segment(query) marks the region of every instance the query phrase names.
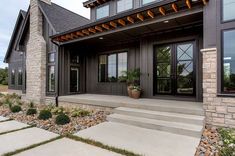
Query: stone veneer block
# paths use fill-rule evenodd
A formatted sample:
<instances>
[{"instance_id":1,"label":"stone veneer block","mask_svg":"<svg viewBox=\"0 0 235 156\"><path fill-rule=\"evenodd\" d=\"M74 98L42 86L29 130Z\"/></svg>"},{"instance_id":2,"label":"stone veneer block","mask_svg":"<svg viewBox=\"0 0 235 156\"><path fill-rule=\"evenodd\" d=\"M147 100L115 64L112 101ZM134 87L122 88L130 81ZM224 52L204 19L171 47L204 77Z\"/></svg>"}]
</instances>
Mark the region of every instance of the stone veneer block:
<instances>
[{"instance_id":1,"label":"stone veneer block","mask_svg":"<svg viewBox=\"0 0 235 156\"><path fill-rule=\"evenodd\" d=\"M216 48L212 48L210 49L202 49L201 51L203 54L203 103L203 107L205 111L206 119L207 124L216 125L216 126L235 127L235 98L217 96L217 63L217 50Z\"/></svg>"}]
</instances>

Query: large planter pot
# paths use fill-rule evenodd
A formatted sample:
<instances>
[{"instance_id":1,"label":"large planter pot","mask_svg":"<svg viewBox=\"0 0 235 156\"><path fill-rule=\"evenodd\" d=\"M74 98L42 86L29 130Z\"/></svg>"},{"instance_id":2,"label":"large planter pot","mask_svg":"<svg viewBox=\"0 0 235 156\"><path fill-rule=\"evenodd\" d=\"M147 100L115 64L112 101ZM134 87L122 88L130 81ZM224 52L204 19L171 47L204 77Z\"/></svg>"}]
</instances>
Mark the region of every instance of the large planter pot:
<instances>
[{"instance_id":1,"label":"large planter pot","mask_svg":"<svg viewBox=\"0 0 235 156\"><path fill-rule=\"evenodd\" d=\"M137 99L139 99L141 94L141 91L136 90L132 90L131 92L132 98Z\"/></svg>"},{"instance_id":2,"label":"large planter pot","mask_svg":"<svg viewBox=\"0 0 235 156\"><path fill-rule=\"evenodd\" d=\"M127 88L128 96L131 97L132 97L132 86L128 86Z\"/></svg>"}]
</instances>

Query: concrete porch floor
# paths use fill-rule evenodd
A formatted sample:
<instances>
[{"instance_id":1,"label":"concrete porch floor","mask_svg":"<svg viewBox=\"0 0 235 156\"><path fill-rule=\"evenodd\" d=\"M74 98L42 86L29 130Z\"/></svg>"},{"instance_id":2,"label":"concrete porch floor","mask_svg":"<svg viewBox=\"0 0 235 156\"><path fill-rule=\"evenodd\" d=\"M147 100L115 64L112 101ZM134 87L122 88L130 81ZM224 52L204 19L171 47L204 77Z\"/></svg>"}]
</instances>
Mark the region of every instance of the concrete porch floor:
<instances>
[{"instance_id":1,"label":"concrete porch floor","mask_svg":"<svg viewBox=\"0 0 235 156\"><path fill-rule=\"evenodd\" d=\"M141 107L142 106L150 107L155 106L161 106L175 108L190 108L196 110L202 111L202 103L198 102L182 101L171 100L151 99L146 98L134 99L130 98L126 96L106 95L92 94L91 94L81 94L77 95L59 96L59 103L66 103L81 104L98 106L105 107L113 108L122 107L131 107L137 105Z\"/></svg>"}]
</instances>

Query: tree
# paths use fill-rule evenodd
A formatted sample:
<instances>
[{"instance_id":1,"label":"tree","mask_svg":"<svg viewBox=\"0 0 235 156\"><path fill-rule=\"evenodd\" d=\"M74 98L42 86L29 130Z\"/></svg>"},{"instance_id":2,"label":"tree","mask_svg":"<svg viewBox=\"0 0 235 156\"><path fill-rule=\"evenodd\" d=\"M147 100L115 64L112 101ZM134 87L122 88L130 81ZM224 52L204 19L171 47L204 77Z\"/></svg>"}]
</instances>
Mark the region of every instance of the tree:
<instances>
[{"instance_id":1,"label":"tree","mask_svg":"<svg viewBox=\"0 0 235 156\"><path fill-rule=\"evenodd\" d=\"M8 85L8 68L7 67L4 69L0 68L0 84L4 85Z\"/></svg>"}]
</instances>

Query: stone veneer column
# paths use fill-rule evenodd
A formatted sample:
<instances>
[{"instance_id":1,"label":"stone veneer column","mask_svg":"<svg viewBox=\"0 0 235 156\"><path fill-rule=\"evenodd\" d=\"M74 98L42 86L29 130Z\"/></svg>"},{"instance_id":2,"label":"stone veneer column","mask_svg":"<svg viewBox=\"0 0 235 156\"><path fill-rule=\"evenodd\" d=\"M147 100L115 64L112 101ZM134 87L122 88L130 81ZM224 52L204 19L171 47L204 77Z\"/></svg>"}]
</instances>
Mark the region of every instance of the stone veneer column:
<instances>
[{"instance_id":1,"label":"stone veneer column","mask_svg":"<svg viewBox=\"0 0 235 156\"><path fill-rule=\"evenodd\" d=\"M203 54L203 107L205 111L206 119L206 123L209 124L217 126L234 127L235 127L235 98L227 97L218 97L217 94L217 70L218 72L217 65L217 50L216 48L212 48L210 49L202 49L201 51Z\"/></svg>"},{"instance_id":2,"label":"stone veneer column","mask_svg":"<svg viewBox=\"0 0 235 156\"><path fill-rule=\"evenodd\" d=\"M38 0L30 0L30 25L29 40L27 44L26 57L26 70L27 74L26 83L26 100L31 100L37 103L44 103L45 99L46 85L46 43L42 35L43 30L42 15L38 5ZM50 0L42 0L49 4L50 4Z\"/></svg>"}]
</instances>

